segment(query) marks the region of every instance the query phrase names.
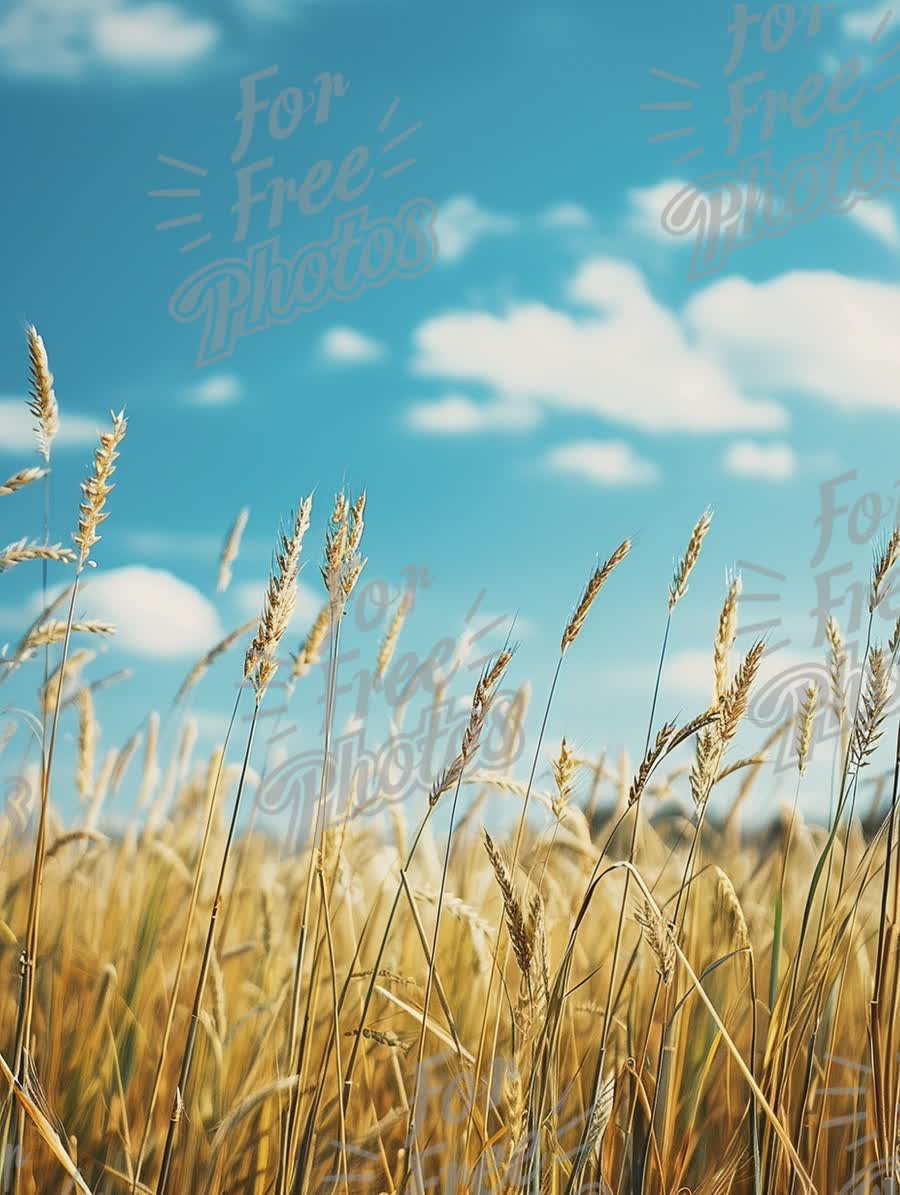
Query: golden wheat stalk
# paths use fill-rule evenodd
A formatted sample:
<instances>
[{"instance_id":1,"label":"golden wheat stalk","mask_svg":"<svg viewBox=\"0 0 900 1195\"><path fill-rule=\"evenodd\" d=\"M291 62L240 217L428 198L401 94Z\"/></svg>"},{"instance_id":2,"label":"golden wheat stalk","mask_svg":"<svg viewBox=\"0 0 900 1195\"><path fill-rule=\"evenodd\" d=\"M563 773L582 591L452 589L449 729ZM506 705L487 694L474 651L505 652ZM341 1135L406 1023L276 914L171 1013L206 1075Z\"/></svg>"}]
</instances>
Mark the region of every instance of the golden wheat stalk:
<instances>
[{"instance_id":1,"label":"golden wheat stalk","mask_svg":"<svg viewBox=\"0 0 900 1195\"><path fill-rule=\"evenodd\" d=\"M21 650L23 654L30 654L34 649L62 642L65 636L67 623L60 620L53 620L34 629L23 642ZM105 636L116 635L116 628L113 624L98 620L74 621L69 629L71 633Z\"/></svg>"},{"instance_id":2,"label":"golden wheat stalk","mask_svg":"<svg viewBox=\"0 0 900 1195\"><path fill-rule=\"evenodd\" d=\"M215 645L196 662L182 683L173 700L173 705L179 705L206 673L214 661L228 651L234 644L238 640L257 623L257 618L252 618L233 630Z\"/></svg>"},{"instance_id":3,"label":"golden wheat stalk","mask_svg":"<svg viewBox=\"0 0 900 1195\"><path fill-rule=\"evenodd\" d=\"M553 761L553 771L555 786L555 792L551 798L551 806L554 816L558 818L562 817L569 802L572 791L576 766L574 757L564 736L563 735L558 756Z\"/></svg>"},{"instance_id":4,"label":"golden wheat stalk","mask_svg":"<svg viewBox=\"0 0 900 1195\"><path fill-rule=\"evenodd\" d=\"M565 652L578 637L588 613L600 591L614 570L625 558L631 550L631 540L626 539L603 564L596 569L588 581L582 596L564 631L561 642L561 654Z\"/></svg>"},{"instance_id":5,"label":"golden wheat stalk","mask_svg":"<svg viewBox=\"0 0 900 1195\"><path fill-rule=\"evenodd\" d=\"M657 962L657 972L662 983L667 987L673 978L676 959L676 953L673 935L673 926L656 913L647 900L635 912L635 919L644 932L645 939Z\"/></svg>"},{"instance_id":6,"label":"golden wheat stalk","mask_svg":"<svg viewBox=\"0 0 900 1195\"><path fill-rule=\"evenodd\" d=\"M701 515L692 532L685 554L677 564L669 591L669 598L668 607L671 614L675 606L687 592L689 577L698 560L703 542L710 528L713 513L711 508L707 508Z\"/></svg>"},{"instance_id":7,"label":"golden wheat stalk","mask_svg":"<svg viewBox=\"0 0 900 1195\"><path fill-rule=\"evenodd\" d=\"M0 549L0 572L4 572L21 563L37 560L43 560L64 563L71 563L77 559L74 552L58 543L53 545L30 542L24 538Z\"/></svg>"},{"instance_id":8,"label":"golden wheat stalk","mask_svg":"<svg viewBox=\"0 0 900 1195\"><path fill-rule=\"evenodd\" d=\"M86 801L90 796L93 788L97 737L97 724L90 690L83 686L78 692L79 722L78 754L76 769L76 788L82 801Z\"/></svg>"},{"instance_id":9,"label":"golden wheat stalk","mask_svg":"<svg viewBox=\"0 0 900 1195\"><path fill-rule=\"evenodd\" d=\"M229 587L232 577L232 567L238 556L242 538L249 516L249 508L244 507L239 512L226 538L220 558L216 589L218 593L224 593Z\"/></svg>"},{"instance_id":10,"label":"golden wheat stalk","mask_svg":"<svg viewBox=\"0 0 900 1195\"><path fill-rule=\"evenodd\" d=\"M300 501L290 534L282 533L269 579L256 635L246 653L244 675L254 689L259 703L278 669L277 650L295 609L300 558L304 538L309 526L312 506L312 494Z\"/></svg>"},{"instance_id":11,"label":"golden wheat stalk","mask_svg":"<svg viewBox=\"0 0 900 1195\"><path fill-rule=\"evenodd\" d=\"M382 680L386 673L392 660L400 634L413 604L413 595L408 589L403 595L386 633L377 657L375 676L376 680Z\"/></svg>"},{"instance_id":12,"label":"golden wheat stalk","mask_svg":"<svg viewBox=\"0 0 900 1195\"><path fill-rule=\"evenodd\" d=\"M29 411L36 420L35 431L39 453L49 462L52 443L59 430L59 412L53 386L54 379L49 367L47 354L43 340L33 325L26 327L30 370Z\"/></svg>"},{"instance_id":13,"label":"golden wheat stalk","mask_svg":"<svg viewBox=\"0 0 900 1195\"><path fill-rule=\"evenodd\" d=\"M721 700L728 687L729 675L729 656L735 641L737 632L737 608L742 588L741 574L737 573L727 578L728 588L725 600L720 615L714 646L715 695Z\"/></svg>"},{"instance_id":14,"label":"golden wheat stalk","mask_svg":"<svg viewBox=\"0 0 900 1195\"><path fill-rule=\"evenodd\" d=\"M900 553L900 528L895 528L890 535L878 550L873 566L873 571L870 594L869 611L872 614L884 598L884 583L897 560Z\"/></svg>"},{"instance_id":15,"label":"golden wheat stalk","mask_svg":"<svg viewBox=\"0 0 900 1195\"><path fill-rule=\"evenodd\" d=\"M308 633L299 651L291 656L293 664L290 680L292 685L306 674L321 659L321 652L331 624L331 602L326 602L321 608Z\"/></svg>"},{"instance_id":16,"label":"golden wheat stalk","mask_svg":"<svg viewBox=\"0 0 900 1195\"><path fill-rule=\"evenodd\" d=\"M80 506L79 525L72 538L79 549L78 572L82 571L89 559L92 547L101 539L97 529L108 516L104 508L109 494L114 487L110 480L116 469L115 462L118 458L118 448L127 432L127 422L123 410L117 414L111 411L112 430L100 433L91 473L82 484L83 500Z\"/></svg>"},{"instance_id":17,"label":"golden wheat stalk","mask_svg":"<svg viewBox=\"0 0 900 1195\"><path fill-rule=\"evenodd\" d=\"M0 487L0 496L11 495L45 476L49 473L49 469L38 467L28 467L19 471L7 479Z\"/></svg>"},{"instance_id":18,"label":"golden wheat stalk","mask_svg":"<svg viewBox=\"0 0 900 1195\"><path fill-rule=\"evenodd\" d=\"M806 689L798 716L797 735L797 752L798 770L801 776L805 773L808 761L812 736L815 714L818 698L818 687L815 682L811 682Z\"/></svg>"}]
</instances>

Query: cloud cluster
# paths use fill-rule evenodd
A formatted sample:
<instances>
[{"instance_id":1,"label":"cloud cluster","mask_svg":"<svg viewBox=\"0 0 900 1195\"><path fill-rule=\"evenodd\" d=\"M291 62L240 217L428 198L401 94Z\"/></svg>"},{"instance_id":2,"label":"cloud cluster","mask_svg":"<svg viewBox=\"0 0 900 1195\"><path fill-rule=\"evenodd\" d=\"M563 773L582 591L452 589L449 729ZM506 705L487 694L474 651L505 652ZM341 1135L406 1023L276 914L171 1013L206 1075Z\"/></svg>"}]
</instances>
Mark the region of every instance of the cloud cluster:
<instances>
[{"instance_id":1,"label":"cloud cluster","mask_svg":"<svg viewBox=\"0 0 900 1195\"><path fill-rule=\"evenodd\" d=\"M165 0L14 0L0 20L0 67L13 74L52 77L77 77L94 68L169 70L184 67L204 58L220 40L220 29L213 21L192 15L182 6Z\"/></svg>"}]
</instances>

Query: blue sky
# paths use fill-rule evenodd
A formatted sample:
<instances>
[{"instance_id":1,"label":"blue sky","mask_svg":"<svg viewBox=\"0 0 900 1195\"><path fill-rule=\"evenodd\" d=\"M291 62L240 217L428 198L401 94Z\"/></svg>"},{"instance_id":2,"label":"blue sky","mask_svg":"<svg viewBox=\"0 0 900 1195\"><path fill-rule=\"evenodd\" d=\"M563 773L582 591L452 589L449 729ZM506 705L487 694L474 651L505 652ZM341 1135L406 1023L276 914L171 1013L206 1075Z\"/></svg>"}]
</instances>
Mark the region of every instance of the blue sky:
<instances>
[{"instance_id":1,"label":"blue sky","mask_svg":"<svg viewBox=\"0 0 900 1195\"><path fill-rule=\"evenodd\" d=\"M318 607L317 548L334 487L368 488L367 576L398 591L408 567L429 575L401 642L424 657L437 640L469 630L518 613L514 684L530 677L542 703L563 626L591 568L629 534L636 548L602 597L566 667L549 737L567 733L580 750L641 753L671 567L706 504L716 515L688 596L677 610L660 716L695 713L708 696L708 653L729 567L744 570L744 624L775 620L768 676L798 676L822 655L814 640L822 574L847 563L865 578L875 535L895 519L900 233L893 176L894 58L900 23L886 8L836 3L789 29L783 7L753 9L742 54L727 5L457 4L451 9L408 4L12 0L0 16L0 79L7 183L0 197L3 279L0 295L0 455L8 474L33 460L25 396L24 321L35 321L47 343L64 425L52 462L52 537L67 541L96 427L109 407L127 407L130 425L94 578L78 609L119 624L119 636L87 668L88 680L127 665L133 679L96 696L105 750L121 744L149 708L163 709L199 651L256 611L279 518L314 485L318 503L294 640ZM720 196L747 215L747 179L793 169L831 197L792 227L783 190L773 202L770 237L720 242L715 271L698 272L696 232L678 237L661 225L667 201L681 194L676 216L694 218ZM252 290L251 261L307 261L303 284L316 287L316 246L333 244L344 226L382 229L370 248L371 286L329 283L328 301L291 307L287 265L265 293ZM235 654L220 662L192 697L204 745L219 735L241 661ZM12 641L36 610L37 566L23 565L3 578L0 638ZM253 298L283 312L213 353L203 346L203 311L249 329ZM38 489L1 500L7 541L41 533ZM215 594L217 559L226 529L244 505L251 513L230 590ZM350 675L373 658L390 612L349 627ZM839 509L826 554L814 564L823 482L857 472L832 488ZM5 702L32 706L39 668L34 661L6 684ZM318 676L295 710L307 748L314 742ZM853 624L847 573L832 578L838 619ZM260 103L247 144L239 147L248 95ZM828 798L814 782L803 800L821 811ZM834 165L840 141L869 148ZM239 221L240 186L259 196ZM460 671L453 687L464 695L474 674ZM739 96L752 111L727 124ZM479 641L496 647L505 622Z\"/></svg>"}]
</instances>

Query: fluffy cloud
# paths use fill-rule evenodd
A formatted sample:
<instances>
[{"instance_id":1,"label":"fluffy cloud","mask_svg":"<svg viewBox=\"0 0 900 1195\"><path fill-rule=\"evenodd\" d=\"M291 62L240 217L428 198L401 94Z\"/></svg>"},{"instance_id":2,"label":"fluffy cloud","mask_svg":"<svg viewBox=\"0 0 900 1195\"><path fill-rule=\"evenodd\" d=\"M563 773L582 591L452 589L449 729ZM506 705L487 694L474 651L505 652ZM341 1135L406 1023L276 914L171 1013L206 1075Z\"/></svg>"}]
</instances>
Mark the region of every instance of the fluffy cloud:
<instances>
[{"instance_id":1,"label":"fluffy cloud","mask_svg":"<svg viewBox=\"0 0 900 1195\"><path fill-rule=\"evenodd\" d=\"M662 215L668 203L688 185L686 181L678 179L667 179L649 186L630 189L627 194L628 207L627 222L632 229L647 237L673 244L677 243L674 237L662 226Z\"/></svg>"},{"instance_id":2,"label":"fluffy cloud","mask_svg":"<svg viewBox=\"0 0 900 1195\"><path fill-rule=\"evenodd\" d=\"M199 656L225 634L214 607L197 589L165 570L134 565L113 569L104 569L86 580L79 594L79 608L86 617L112 622L117 628L115 644L138 655L159 659Z\"/></svg>"},{"instance_id":3,"label":"fluffy cloud","mask_svg":"<svg viewBox=\"0 0 900 1195\"><path fill-rule=\"evenodd\" d=\"M502 314L479 311L452 311L424 322L415 330L413 370L419 375L485 385L499 400L597 416L650 431L709 433L731 429L758 430L784 426L785 413L774 401L745 394L711 355L698 349L690 340L679 318L653 299L640 272L628 263L602 258L586 262L571 281L568 298L583 311L577 315L539 303L513 305Z\"/></svg>"},{"instance_id":4,"label":"fluffy cloud","mask_svg":"<svg viewBox=\"0 0 900 1195\"><path fill-rule=\"evenodd\" d=\"M471 196L461 194L445 202L439 209L435 225L435 232L438 244L438 260L446 264L457 263L480 241L488 237L508 234L516 230L517 221L509 216L492 212L484 208Z\"/></svg>"},{"instance_id":5,"label":"fluffy cloud","mask_svg":"<svg viewBox=\"0 0 900 1195\"><path fill-rule=\"evenodd\" d=\"M583 206L570 202L563 202L546 209L541 218L541 223L547 228L585 228L590 226L592 222L590 214Z\"/></svg>"},{"instance_id":6,"label":"fluffy cloud","mask_svg":"<svg viewBox=\"0 0 900 1195\"><path fill-rule=\"evenodd\" d=\"M187 393L187 400L195 405L216 406L226 405L239 401L243 393L243 387L239 378L233 374L215 374L206 378L189 389Z\"/></svg>"},{"instance_id":7,"label":"fluffy cloud","mask_svg":"<svg viewBox=\"0 0 900 1195\"><path fill-rule=\"evenodd\" d=\"M900 343L895 332L900 322L900 286L848 277L829 271L794 271L758 284L737 277L721 280L697 294L688 305L685 318L708 355L748 386L761 387L769 391L791 391L844 408L900 409L900 395L895 380L900 372Z\"/></svg>"},{"instance_id":8,"label":"fluffy cloud","mask_svg":"<svg viewBox=\"0 0 900 1195\"><path fill-rule=\"evenodd\" d=\"M547 454L546 463L551 470L558 473L572 475L602 486L614 487L650 484L659 479L659 471L653 463L640 457L629 444L619 440L581 440L557 446Z\"/></svg>"},{"instance_id":9,"label":"fluffy cloud","mask_svg":"<svg viewBox=\"0 0 900 1195\"><path fill-rule=\"evenodd\" d=\"M337 326L330 329L323 335L320 346L321 355L327 361L345 364L367 364L381 361L387 356L385 346L377 340L346 326Z\"/></svg>"},{"instance_id":10,"label":"fluffy cloud","mask_svg":"<svg viewBox=\"0 0 900 1195\"><path fill-rule=\"evenodd\" d=\"M727 472L741 478L774 481L783 481L792 477L796 468L795 454L789 444L782 442L763 444L751 441L738 441L731 445L725 453L724 466Z\"/></svg>"},{"instance_id":11,"label":"fluffy cloud","mask_svg":"<svg viewBox=\"0 0 900 1195\"><path fill-rule=\"evenodd\" d=\"M534 425L538 414L533 407L512 402L498 402L478 403L463 395L450 394L434 401L415 403L407 412L408 423L414 430L441 435L464 435L494 430L511 431L523 430Z\"/></svg>"},{"instance_id":12,"label":"fluffy cloud","mask_svg":"<svg viewBox=\"0 0 900 1195\"><path fill-rule=\"evenodd\" d=\"M0 402L0 454L14 455L36 451L33 416L29 413L25 398L2 398ZM60 408L60 429L53 443L53 451L63 448L96 444L99 430L103 421L65 411Z\"/></svg>"},{"instance_id":13,"label":"fluffy cloud","mask_svg":"<svg viewBox=\"0 0 900 1195\"><path fill-rule=\"evenodd\" d=\"M123 69L167 69L183 67L204 57L218 41L220 28L209 20L191 16L179 4L164 2L133 3L128 0L15 0L0 22L0 66L15 74L74 77L97 65Z\"/></svg>"},{"instance_id":14,"label":"fluffy cloud","mask_svg":"<svg viewBox=\"0 0 900 1195\"><path fill-rule=\"evenodd\" d=\"M900 227L895 210L892 205L882 200L870 199L855 203L848 213L849 217L870 235L892 248L896 248L900 243Z\"/></svg>"},{"instance_id":15,"label":"fluffy cloud","mask_svg":"<svg viewBox=\"0 0 900 1195\"><path fill-rule=\"evenodd\" d=\"M877 4L870 7L852 10L844 13L841 19L841 24L844 34L849 37L871 40L885 21L885 17L893 16L893 6L889 4Z\"/></svg>"}]
</instances>

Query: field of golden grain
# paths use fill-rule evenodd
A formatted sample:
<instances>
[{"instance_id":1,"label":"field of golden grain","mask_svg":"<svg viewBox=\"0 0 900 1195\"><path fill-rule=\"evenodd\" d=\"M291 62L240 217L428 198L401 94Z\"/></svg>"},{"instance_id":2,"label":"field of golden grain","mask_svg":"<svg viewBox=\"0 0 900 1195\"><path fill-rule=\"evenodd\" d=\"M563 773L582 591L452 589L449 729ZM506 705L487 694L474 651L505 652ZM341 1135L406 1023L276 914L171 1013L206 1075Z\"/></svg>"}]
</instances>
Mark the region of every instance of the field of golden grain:
<instances>
[{"instance_id":1,"label":"field of golden grain","mask_svg":"<svg viewBox=\"0 0 900 1195\"><path fill-rule=\"evenodd\" d=\"M274 688L287 701L318 663L327 678L324 759L333 729L341 621L365 565L365 494L326 502L324 543L313 541L312 498L301 498L275 541L272 569L260 616L201 657L174 698L175 748L164 758L157 715L147 716L146 731L98 761L92 688L80 645L115 628L74 619L78 589L107 518L116 519L113 473L127 467L127 418L119 413L101 436L66 545L31 527L0 553L0 569L66 567L70 583L13 646L0 669L32 669L43 699L27 716L40 748L28 785L2 812L0 887L0 1189L23 1195L78 1191L287 1195L318 1192L747 1195L894 1191L900 1129L897 783L874 817L860 818L858 784L878 745L894 748L888 712L900 624L885 646L872 641L872 616L884 600L900 549L900 531L878 547L869 586L869 639L855 685L837 623L828 624L827 687L809 683L798 715L747 748L743 724L766 645L735 652L740 577L729 579L721 610L710 611L710 705L678 724L661 722L654 704L634 738L647 746L633 775L618 774L546 733L555 692L606 585L628 585L630 541L614 546L561 617L559 662L550 691L533 693L541 734L505 766L485 767L479 751L499 722L512 742L521 731L531 690L516 673L516 646L509 642L487 662L468 701L457 743L426 787L376 818L361 818L357 792L318 791L302 836L286 841L256 827L251 810L262 780L253 743ZM767 782L766 752L788 742L799 793L819 717L838 724L830 823L812 826L790 808L766 830L744 831L739 815ZM48 486L59 415L44 342L31 327L27 340L38 457L0 487L10 523L19 489ZM209 758L198 758L187 708L192 689L213 667L250 710ZM302 559L321 567L323 612L292 656L285 643ZM668 611L658 670L713 518L701 513L660 603ZM129 780L138 794L127 830L104 833L104 800ZM493 838L481 826L482 809L501 792L517 803L511 831ZM409 607L401 600L374 663L380 677L388 671ZM54 767L62 721L78 728L75 777ZM22 712L6 711L0 741L12 775ZM221 584L226 587L244 526L239 518L223 550ZM56 797L77 791L81 813L63 820Z\"/></svg>"}]
</instances>

